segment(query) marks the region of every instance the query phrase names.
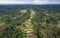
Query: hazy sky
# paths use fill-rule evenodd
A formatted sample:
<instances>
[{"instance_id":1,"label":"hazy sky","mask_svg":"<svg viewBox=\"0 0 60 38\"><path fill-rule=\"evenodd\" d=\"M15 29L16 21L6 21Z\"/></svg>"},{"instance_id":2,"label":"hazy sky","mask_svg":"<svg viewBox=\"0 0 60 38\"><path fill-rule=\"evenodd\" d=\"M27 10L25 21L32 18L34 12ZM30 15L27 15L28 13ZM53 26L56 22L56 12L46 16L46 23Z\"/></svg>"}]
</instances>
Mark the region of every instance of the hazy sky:
<instances>
[{"instance_id":1,"label":"hazy sky","mask_svg":"<svg viewBox=\"0 0 60 38\"><path fill-rule=\"evenodd\" d=\"M0 4L60 4L60 0L0 0Z\"/></svg>"}]
</instances>

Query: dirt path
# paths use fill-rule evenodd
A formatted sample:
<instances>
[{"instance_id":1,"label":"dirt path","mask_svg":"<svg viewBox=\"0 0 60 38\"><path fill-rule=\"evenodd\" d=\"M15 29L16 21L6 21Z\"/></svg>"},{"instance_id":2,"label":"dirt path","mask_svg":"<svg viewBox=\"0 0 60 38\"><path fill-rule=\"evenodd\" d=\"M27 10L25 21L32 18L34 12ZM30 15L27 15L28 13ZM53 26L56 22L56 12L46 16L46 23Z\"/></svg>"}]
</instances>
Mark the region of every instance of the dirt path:
<instances>
[{"instance_id":1,"label":"dirt path","mask_svg":"<svg viewBox=\"0 0 60 38\"><path fill-rule=\"evenodd\" d=\"M35 14L35 10L34 12L32 8L30 11L31 11L30 17L30 21L32 19Z\"/></svg>"},{"instance_id":2,"label":"dirt path","mask_svg":"<svg viewBox=\"0 0 60 38\"><path fill-rule=\"evenodd\" d=\"M24 30L27 35L28 38L36 38L36 34L35 36L33 27L34 26L31 22L31 20L34 16L35 15L35 11L32 10L34 9L30 9L31 12L30 16L31 17L22 24L25 24L26 28Z\"/></svg>"}]
</instances>

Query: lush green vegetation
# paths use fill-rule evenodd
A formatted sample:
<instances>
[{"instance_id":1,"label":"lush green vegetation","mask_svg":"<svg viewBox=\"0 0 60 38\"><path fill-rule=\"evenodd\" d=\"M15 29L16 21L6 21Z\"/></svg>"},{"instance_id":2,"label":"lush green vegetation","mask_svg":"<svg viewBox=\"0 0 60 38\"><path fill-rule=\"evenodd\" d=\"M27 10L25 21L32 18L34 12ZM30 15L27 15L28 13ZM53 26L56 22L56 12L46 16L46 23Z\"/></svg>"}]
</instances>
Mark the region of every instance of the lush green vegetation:
<instances>
[{"instance_id":1,"label":"lush green vegetation","mask_svg":"<svg viewBox=\"0 0 60 38\"><path fill-rule=\"evenodd\" d=\"M20 7L15 7L11 6L13 7L8 6L2 7L0 5L0 38L60 38L59 35L60 37L60 10L59 12L60 8L52 7L45 7L47 8L42 7L36 8L38 7L33 7L29 8L31 7L25 7L27 8L23 7L22 8Z\"/></svg>"}]
</instances>

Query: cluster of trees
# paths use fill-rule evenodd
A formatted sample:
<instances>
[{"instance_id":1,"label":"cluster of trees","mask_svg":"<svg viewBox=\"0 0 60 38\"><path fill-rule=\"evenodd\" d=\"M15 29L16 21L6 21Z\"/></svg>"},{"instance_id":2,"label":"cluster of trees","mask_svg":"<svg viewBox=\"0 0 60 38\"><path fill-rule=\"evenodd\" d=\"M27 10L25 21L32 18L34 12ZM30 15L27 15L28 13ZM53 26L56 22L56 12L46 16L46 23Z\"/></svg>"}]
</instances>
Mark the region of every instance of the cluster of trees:
<instances>
[{"instance_id":1,"label":"cluster of trees","mask_svg":"<svg viewBox=\"0 0 60 38\"><path fill-rule=\"evenodd\" d=\"M0 23L3 23L1 24L5 23L4 27L5 25L6 27L4 30L3 32L2 30L3 34L2 32L0 38L25 38L26 36L27 35L23 33L22 30L17 28L17 26L21 26L23 22L27 20L30 16L30 14L28 13L20 13L20 9L18 12L18 9L14 10L10 11L12 12L8 11L9 13L4 14L3 16L3 13L0 19ZM16 10L17 10L17 11L16 12ZM28 12L28 11L27 10L27 12Z\"/></svg>"},{"instance_id":2,"label":"cluster of trees","mask_svg":"<svg viewBox=\"0 0 60 38\"><path fill-rule=\"evenodd\" d=\"M36 11L36 15L35 16L32 20L32 22L34 26L35 31L38 38L58 38L58 36L60 36L59 34L60 34L59 31L60 33L60 30L58 30L60 27L58 25L60 17L60 15L59 17L60 13L54 13L53 9L52 12L53 10L53 13L49 13L52 11L50 11L51 9L47 10L47 9L36 8L36 9L34 7L35 12ZM55 9L55 11L56 11L56 10ZM59 37L59 38L60 38L60 37Z\"/></svg>"},{"instance_id":3,"label":"cluster of trees","mask_svg":"<svg viewBox=\"0 0 60 38\"><path fill-rule=\"evenodd\" d=\"M32 8L35 12L35 16L31 19L31 23L34 25L33 30L34 28L34 32L33 32L37 37L38 38L57 38L57 36L60 36L60 27L58 27L58 23L60 18L59 14L60 16L60 13L55 12L57 13L53 13L57 10L51 10L51 8L44 8L46 9L42 8ZM11 11L6 10L10 13L3 14L1 15L0 13L0 23L3 23L1 24L5 23L4 27L5 25L6 27L3 31L2 29L2 33L0 33L0 38L27 38L27 34L22 31L25 31L20 29L23 29L25 27L26 27L23 23L27 20L30 18L30 17L31 12L29 8L26 13L20 13L20 10L22 9L19 8ZM19 27L21 27L22 25L23 24L23 28L18 28ZM54 9L53 7L52 9ZM56 7L55 9L57 9ZM30 25L29 24L29 26L30 26ZM0 25L0 27L1 27L1 26ZM33 35L33 37L34 37L34 36Z\"/></svg>"}]
</instances>

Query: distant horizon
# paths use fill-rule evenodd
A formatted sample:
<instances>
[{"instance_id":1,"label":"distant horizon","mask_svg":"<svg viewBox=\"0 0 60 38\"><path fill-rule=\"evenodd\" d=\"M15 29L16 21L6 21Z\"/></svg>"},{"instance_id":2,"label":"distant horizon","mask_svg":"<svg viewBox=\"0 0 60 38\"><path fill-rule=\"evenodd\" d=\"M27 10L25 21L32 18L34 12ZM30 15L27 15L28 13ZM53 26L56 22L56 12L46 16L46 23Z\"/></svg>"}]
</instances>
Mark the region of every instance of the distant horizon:
<instances>
[{"instance_id":1,"label":"distant horizon","mask_svg":"<svg viewBox=\"0 0 60 38\"><path fill-rule=\"evenodd\" d=\"M14 3L16 4L0 4L1 5L60 5L60 4L48 4L50 3L46 4L20 4Z\"/></svg>"},{"instance_id":2,"label":"distant horizon","mask_svg":"<svg viewBox=\"0 0 60 38\"><path fill-rule=\"evenodd\" d=\"M60 4L0 4L1 5L60 5Z\"/></svg>"},{"instance_id":3,"label":"distant horizon","mask_svg":"<svg viewBox=\"0 0 60 38\"><path fill-rule=\"evenodd\" d=\"M0 0L0 4L33 4L38 5L36 4L40 5L49 4L60 4L60 0Z\"/></svg>"}]
</instances>

